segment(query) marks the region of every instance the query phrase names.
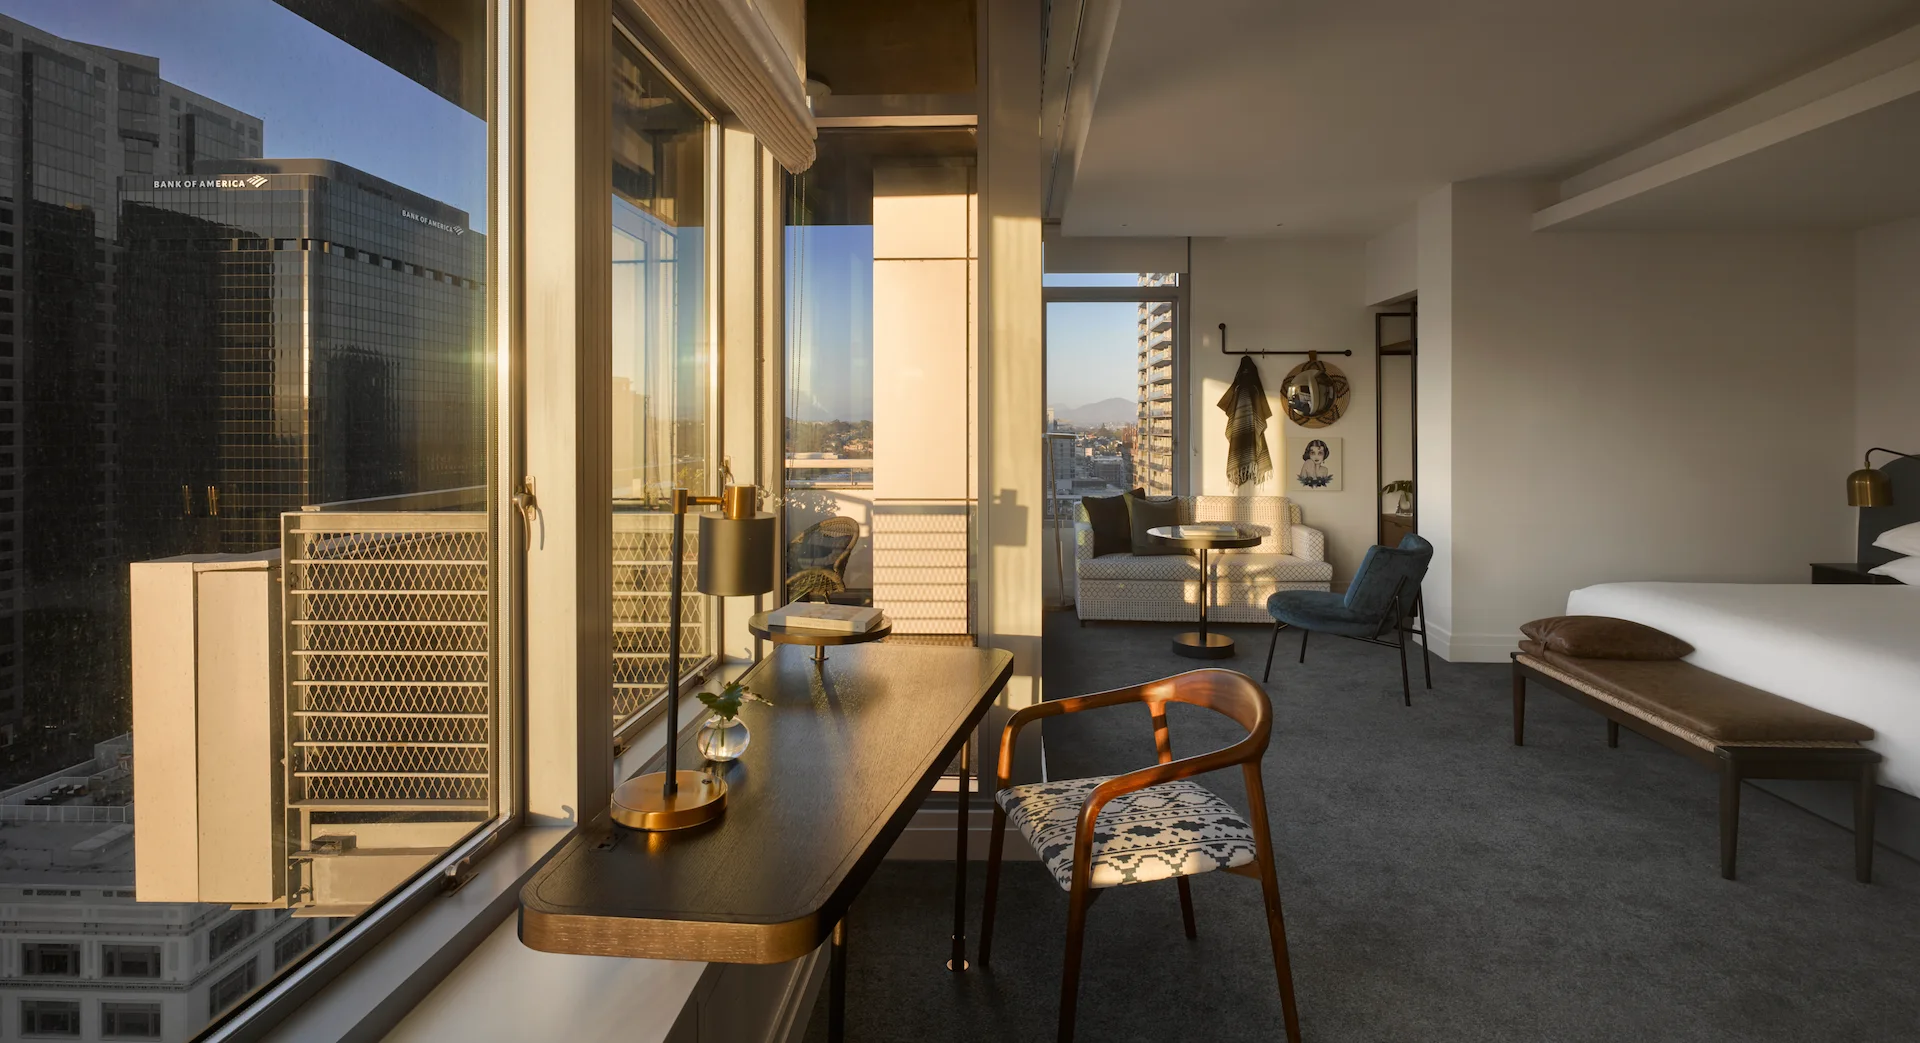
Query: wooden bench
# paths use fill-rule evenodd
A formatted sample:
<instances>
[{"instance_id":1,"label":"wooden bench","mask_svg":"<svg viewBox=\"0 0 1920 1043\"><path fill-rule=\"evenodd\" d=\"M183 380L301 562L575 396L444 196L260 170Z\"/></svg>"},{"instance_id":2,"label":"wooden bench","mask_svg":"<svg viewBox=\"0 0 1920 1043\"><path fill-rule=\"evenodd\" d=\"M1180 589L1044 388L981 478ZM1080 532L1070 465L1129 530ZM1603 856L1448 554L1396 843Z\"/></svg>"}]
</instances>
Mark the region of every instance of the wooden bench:
<instances>
[{"instance_id":1,"label":"wooden bench","mask_svg":"<svg viewBox=\"0 0 1920 1043\"><path fill-rule=\"evenodd\" d=\"M1748 779L1805 779L1853 782L1856 875L1859 882L1871 882L1879 753L1859 745L1874 735L1868 727L1682 662L1577 658L1548 651L1528 640L1513 657L1513 744L1523 745L1527 682L1535 681L1606 717L1608 745L1616 748L1621 725L1719 771L1720 778L1720 836L1722 877L1734 880L1741 782Z\"/></svg>"}]
</instances>

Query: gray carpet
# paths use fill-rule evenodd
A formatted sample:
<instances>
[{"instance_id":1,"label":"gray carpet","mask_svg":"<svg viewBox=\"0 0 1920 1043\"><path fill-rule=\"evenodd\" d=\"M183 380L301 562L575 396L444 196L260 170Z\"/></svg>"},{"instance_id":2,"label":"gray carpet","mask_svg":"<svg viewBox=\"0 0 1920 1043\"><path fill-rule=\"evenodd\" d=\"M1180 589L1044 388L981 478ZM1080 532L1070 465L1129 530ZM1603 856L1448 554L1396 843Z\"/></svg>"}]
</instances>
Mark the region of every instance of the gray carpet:
<instances>
[{"instance_id":1,"label":"gray carpet","mask_svg":"<svg viewBox=\"0 0 1920 1043\"><path fill-rule=\"evenodd\" d=\"M1335 638L1315 639L1303 667L1292 635L1284 636L1271 685L1277 721L1265 771L1304 1033L1309 1041L1632 1041L1636 1043L1911 1040L1920 1038L1920 866L1882 848L1873 886L1853 882L1850 833L1750 786L1745 789L1738 882L1717 875L1717 780L1700 766L1629 733L1610 751L1602 719L1538 689L1530 702L1527 748L1510 746L1507 668L1434 662L1434 690L1415 689L1413 708L1401 706L1395 653ZM886 862L850 917L849 1041L1044 1041L1054 1037L1066 896L1036 862L1007 864L992 970L952 976L941 968L952 913L949 864ZM1171 883L1114 889L1090 910L1079 1040L1269 1041L1284 1038L1256 883L1217 872L1194 879L1200 939L1185 940ZM1194 665L1169 653L1170 624L1075 624L1070 614L1049 617L1045 654L1047 690L1053 698L1153 679ZM1056 778L1120 772L1153 761L1145 712L1116 709L1049 724L1048 765ZM1176 757L1231 742L1235 726L1204 711L1176 708L1170 719ZM1230 666L1259 676L1268 630L1229 627L1242 644ZM1203 781L1244 808L1238 776L1217 773ZM971 872L976 939L983 865ZM825 1040L823 1002L806 1039Z\"/></svg>"}]
</instances>

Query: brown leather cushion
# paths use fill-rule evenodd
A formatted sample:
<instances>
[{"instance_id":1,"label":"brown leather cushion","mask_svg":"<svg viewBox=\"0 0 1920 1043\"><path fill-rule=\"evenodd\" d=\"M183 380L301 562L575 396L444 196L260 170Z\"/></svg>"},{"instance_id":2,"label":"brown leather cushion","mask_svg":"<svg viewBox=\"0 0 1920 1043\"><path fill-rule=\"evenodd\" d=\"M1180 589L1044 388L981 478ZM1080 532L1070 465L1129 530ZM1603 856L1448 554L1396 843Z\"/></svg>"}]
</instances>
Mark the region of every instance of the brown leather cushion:
<instances>
[{"instance_id":1,"label":"brown leather cushion","mask_svg":"<svg viewBox=\"0 0 1920 1043\"><path fill-rule=\"evenodd\" d=\"M1548 650L1536 656L1557 670L1604 691L1623 702L1719 743L1798 741L1864 741L1874 738L1874 729L1682 662L1598 659L1569 656Z\"/></svg>"},{"instance_id":2,"label":"brown leather cushion","mask_svg":"<svg viewBox=\"0 0 1920 1043\"><path fill-rule=\"evenodd\" d=\"M1662 631L1633 621L1606 616L1565 615L1534 620L1521 626L1521 631L1547 651L1574 657L1622 660L1675 660L1683 658L1695 651L1691 645Z\"/></svg>"}]
</instances>

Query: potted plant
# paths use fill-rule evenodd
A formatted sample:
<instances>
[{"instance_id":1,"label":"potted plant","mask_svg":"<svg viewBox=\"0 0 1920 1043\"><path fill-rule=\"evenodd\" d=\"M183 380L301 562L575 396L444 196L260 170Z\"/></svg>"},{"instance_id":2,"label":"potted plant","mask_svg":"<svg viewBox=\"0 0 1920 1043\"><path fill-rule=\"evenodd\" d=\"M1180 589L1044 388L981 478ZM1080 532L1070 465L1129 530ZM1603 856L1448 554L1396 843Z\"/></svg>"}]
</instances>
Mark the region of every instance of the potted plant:
<instances>
[{"instance_id":1,"label":"potted plant","mask_svg":"<svg viewBox=\"0 0 1920 1043\"><path fill-rule=\"evenodd\" d=\"M737 759L747 749L751 736L748 726L737 716L745 702L766 702L736 679L726 684L720 693L702 692L696 695L711 713L699 729L696 738L696 748L709 761L724 763Z\"/></svg>"},{"instance_id":2,"label":"potted plant","mask_svg":"<svg viewBox=\"0 0 1920 1043\"><path fill-rule=\"evenodd\" d=\"M1385 484L1381 489L1381 494L1398 493L1399 497L1395 512L1400 515L1410 515L1412 511L1412 500L1414 485L1412 479L1401 479Z\"/></svg>"}]
</instances>

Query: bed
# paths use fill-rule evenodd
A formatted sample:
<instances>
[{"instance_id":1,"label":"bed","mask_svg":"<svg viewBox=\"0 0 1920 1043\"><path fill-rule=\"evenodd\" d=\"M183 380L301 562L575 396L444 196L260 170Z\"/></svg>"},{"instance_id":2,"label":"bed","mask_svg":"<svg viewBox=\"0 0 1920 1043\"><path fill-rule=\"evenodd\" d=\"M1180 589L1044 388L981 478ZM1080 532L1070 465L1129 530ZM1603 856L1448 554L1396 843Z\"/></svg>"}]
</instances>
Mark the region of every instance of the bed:
<instances>
[{"instance_id":1,"label":"bed","mask_svg":"<svg viewBox=\"0 0 1920 1043\"><path fill-rule=\"evenodd\" d=\"M1904 586L1626 582L1602 584L1575 590L1568 597L1568 613L1628 618L1673 634L1695 646L1687 661L1705 669L1875 728L1877 738L1866 744L1882 754L1881 784L1920 797L1920 588Z\"/></svg>"}]
</instances>

